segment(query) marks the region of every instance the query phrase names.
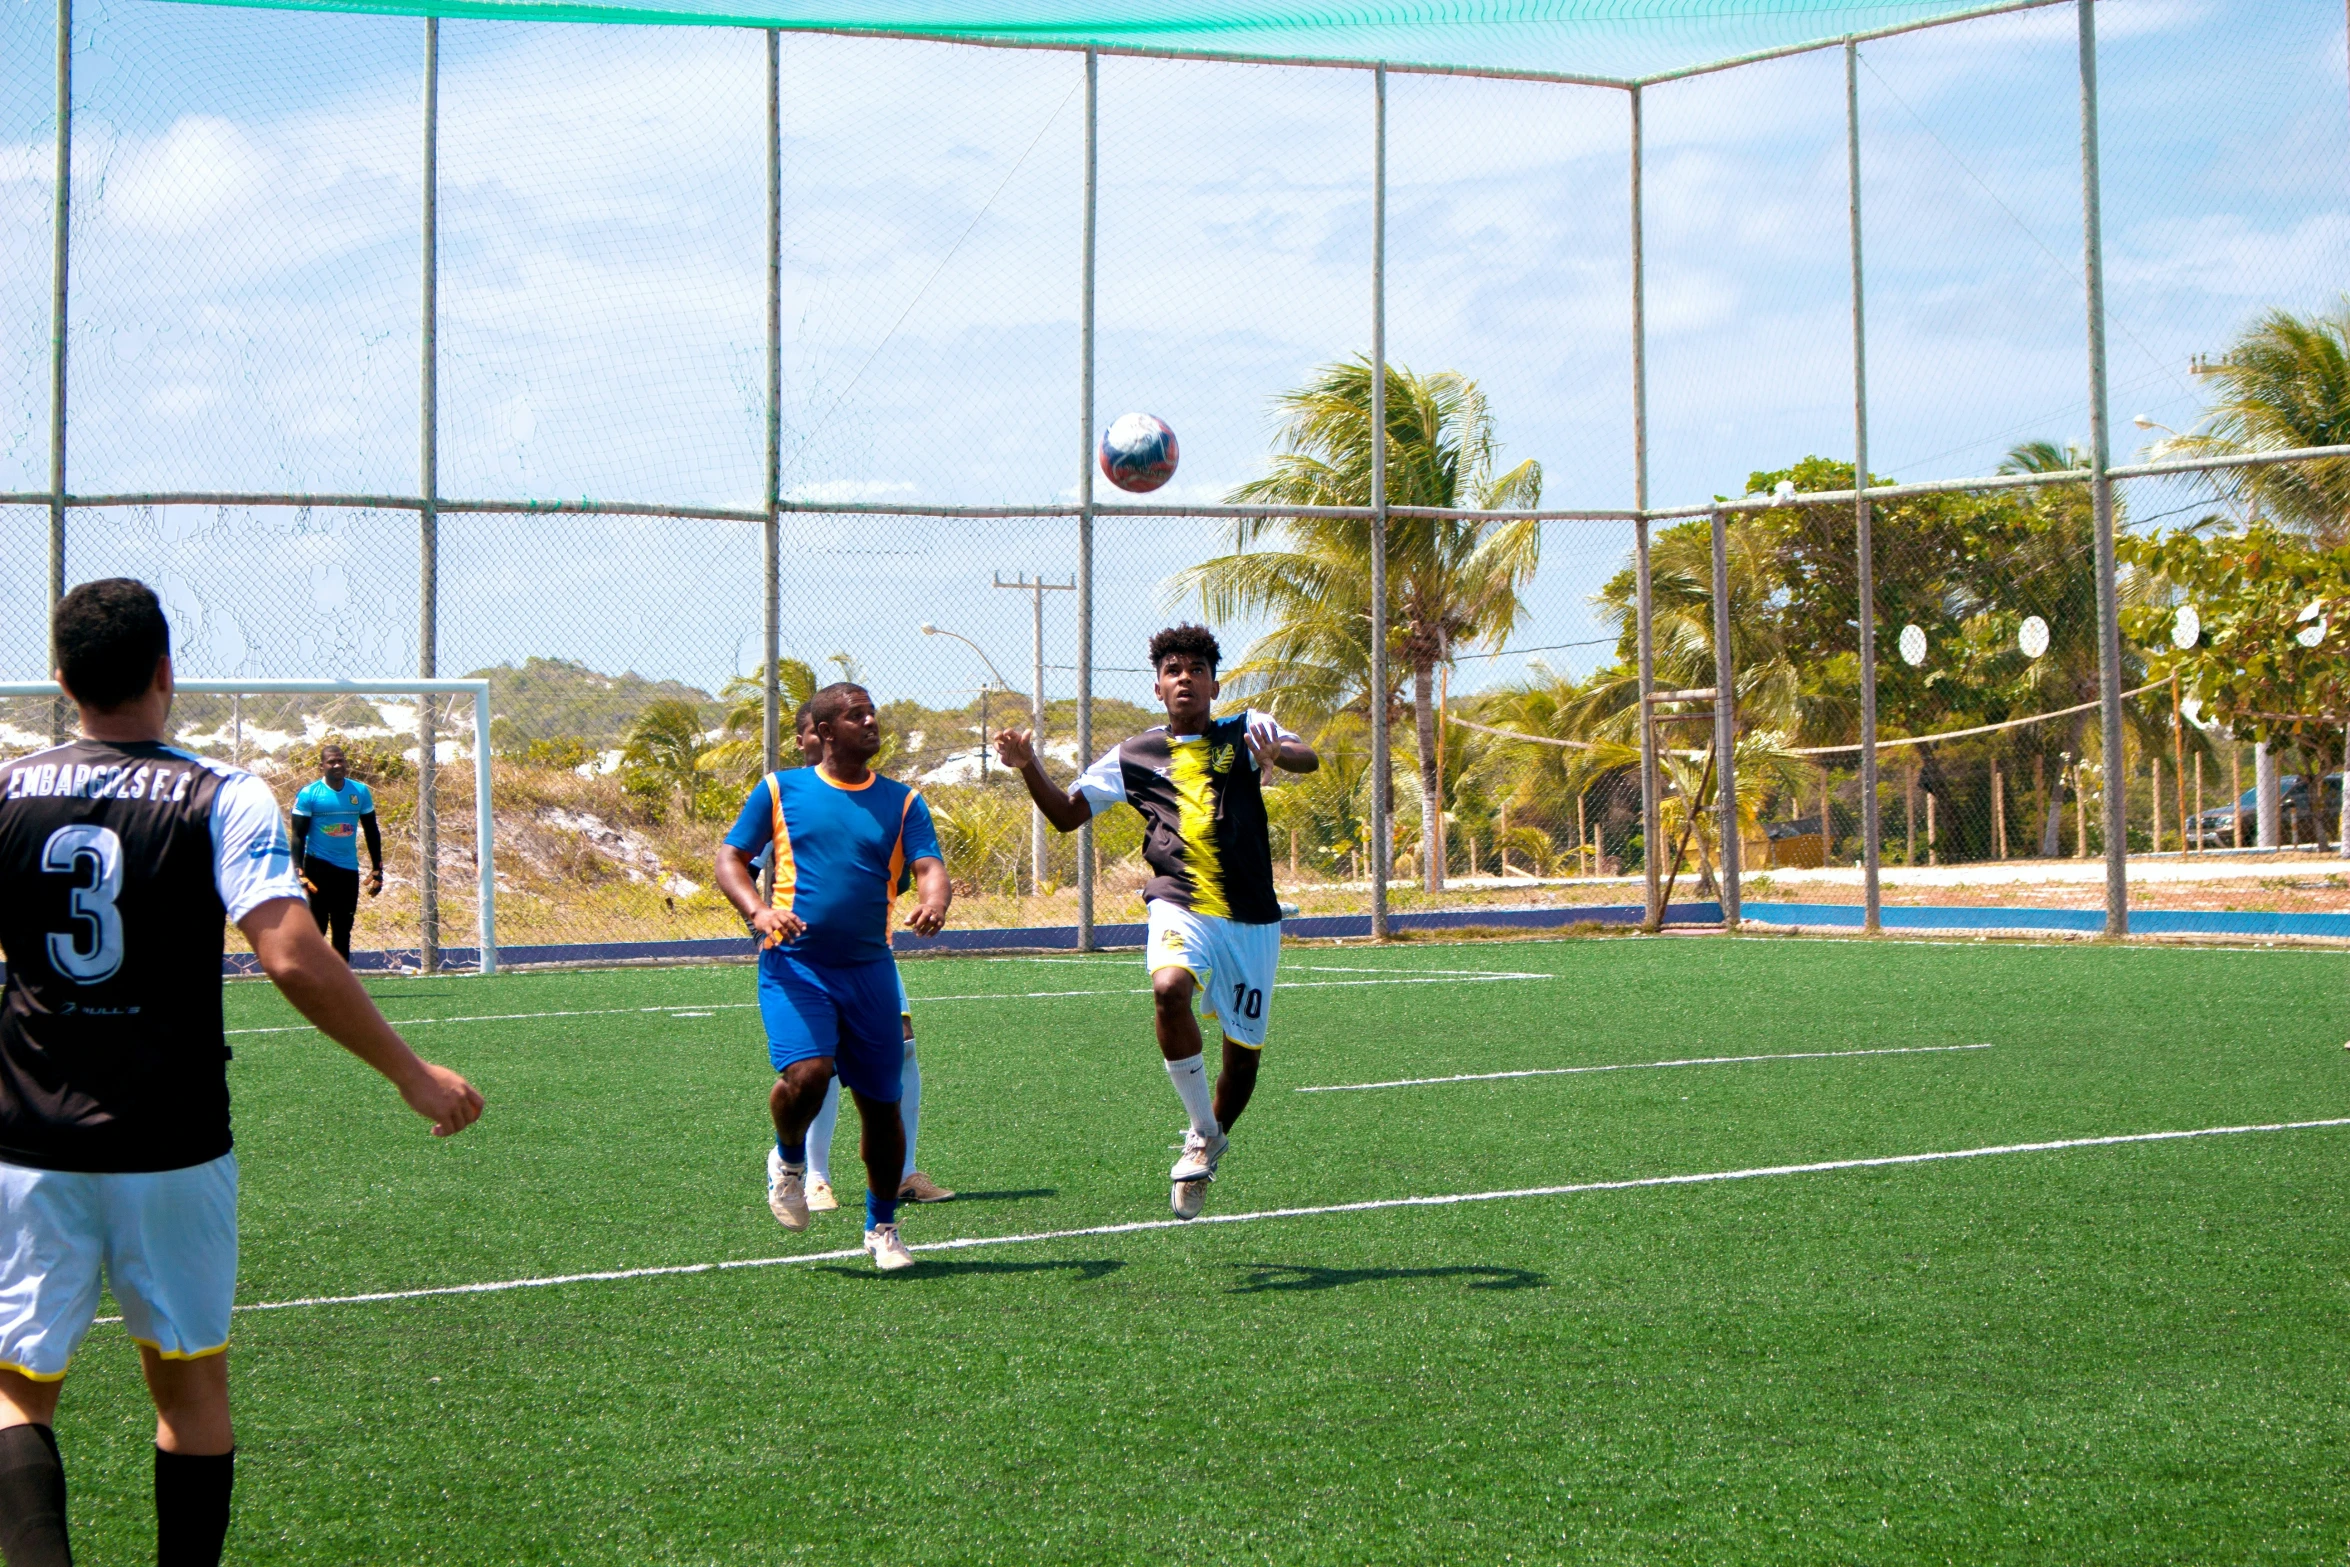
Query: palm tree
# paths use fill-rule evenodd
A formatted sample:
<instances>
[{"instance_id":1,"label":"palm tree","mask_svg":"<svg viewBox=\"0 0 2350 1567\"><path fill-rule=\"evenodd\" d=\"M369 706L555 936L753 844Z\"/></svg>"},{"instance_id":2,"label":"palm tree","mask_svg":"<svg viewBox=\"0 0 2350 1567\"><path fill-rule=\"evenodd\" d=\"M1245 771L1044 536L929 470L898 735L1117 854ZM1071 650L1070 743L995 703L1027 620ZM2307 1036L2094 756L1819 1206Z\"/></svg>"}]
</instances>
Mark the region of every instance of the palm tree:
<instances>
[{"instance_id":1,"label":"palm tree","mask_svg":"<svg viewBox=\"0 0 2350 1567\"><path fill-rule=\"evenodd\" d=\"M756 673L731 678L719 693L725 710L722 722L723 738L700 755L697 765L725 787L740 792L761 774L764 762L764 683ZM779 696L779 768L801 766L801 753L790 737L794 711L812 697L818 685L813 669L802 661L787 657L777 660L776 673Z\"/></svg>"},{"instance_id":2,"label":"palm tree","mask_svg":"<svg viewBox=\"0 0 2350 1567\"><path fill-rule=\"evenodd\" d=\"M2273 310L2239 339L2211 373L2219 394L2205 418L2188 433L2157 444L2163 456L2235 455L2247 452L2350 444L2350 297L2330 316L2301 317ZM2242 469L2210 475L2213 484L2251 518L2264 517L2310 535L2320 546L2331 547L2350 537L2350 459L2334 459Z\"/></svg>"},{"instance_id":3,"label":"palm tree","mask_svg":"<svg viewBox=\"0 0 2350 1567\"><path fill-rule=\"evenodd\" d=\"M1804 649L1813 667L1800 666L1778 611L1788 583L1778 544L1762 521L1743 516L1726 525L1726 550L1736 722L1740 732L1768 729L1817 743L1842 737L1855 706L1848 698L1819 689L1818 650ZM1656 684L1663 689L1711 687L1716 681L1710 523L1697 521L1666 528L1651 547L1651 620ZM1604 585L1593 601L1601 619L1619 629L1619 664L1596 675L1566 702L1556 734L1638 746L1635 577L1626 568Z\"/></svg>"},{"instance_id":4,"label":"palm tree","mask_svg":"<svg viewBox=\"0 0 2350 1567\"><path fill-rule=\"evenodd\" d=\"M1230 673L1235 689L1327 713L1377 701L1394 714L1398 692L1370 690L1370 530L1364 521L1309 517L1243 519L1233 526L1234 552L1179 572L1170 585L1175 597L1195 595L1210 620L1263 614L1274 623ZM1410 673L1424 838L1439 817L1434 672L1462 650L1501 643L1524 612L1522 593L1538 566L1542 525L1529 520L1483 521L1397 517L1387 530L1389 669ZM1386 368L1386 496L1390 505L1493 510L1530 508L1540 502L1541 468L1532 459L1496 473L1499 445L1490 408L1476 383L1453 371L1421 376L1393 364ZM1360 507L1371 503L1373 369L1366 357L1324 367L1305 387L1279 396L1280 442L1271 473L1231 492L1231 502ZM1444 885L1440 857L1423 856L1422 882L1432 892Z\"/></svg>"},{"instance_id":5,"label":"palm tree","mask_svg":"<svg viewBox=\"0 0 2350 1567\"><path fill-rule=\"evenodd\" d=\"M681 796L686 815L694 815L700 780L698 764L706 748L701 713L694 702L681 698L659 698L647 704L632 723L623 741L623 785L658 808L673 791Z\"/></svg>"}]
</instances>

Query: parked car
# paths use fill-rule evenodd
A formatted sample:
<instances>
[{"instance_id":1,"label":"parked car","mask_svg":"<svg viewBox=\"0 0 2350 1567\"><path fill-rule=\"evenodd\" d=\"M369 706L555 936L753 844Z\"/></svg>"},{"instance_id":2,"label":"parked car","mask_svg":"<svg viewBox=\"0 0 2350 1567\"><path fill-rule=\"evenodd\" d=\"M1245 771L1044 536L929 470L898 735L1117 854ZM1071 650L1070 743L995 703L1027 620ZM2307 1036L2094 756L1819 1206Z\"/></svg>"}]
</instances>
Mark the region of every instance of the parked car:
<instances>
[{"instance_id":1,"label":"parked car","mask_svg":"<svg viewBox=\"0 0 2350 1567\"><path fill-rule=\"evenodd\" d=\"M2323 847L2332 839L2340 821L2343 775L2336 773L2323 777L2317 808L2312 812L2307 781L2302 775L2287 775L2279 781L2282 838L2287 845L2308 844ZM2211 808L2193 819L2189 832L2195 848L2232 847L2236 841L2236 822L2241 817L2243 843L2248 847L2257 844L2257 789L2247 789L2236 802Z\"/></svg>"}]
</instances>

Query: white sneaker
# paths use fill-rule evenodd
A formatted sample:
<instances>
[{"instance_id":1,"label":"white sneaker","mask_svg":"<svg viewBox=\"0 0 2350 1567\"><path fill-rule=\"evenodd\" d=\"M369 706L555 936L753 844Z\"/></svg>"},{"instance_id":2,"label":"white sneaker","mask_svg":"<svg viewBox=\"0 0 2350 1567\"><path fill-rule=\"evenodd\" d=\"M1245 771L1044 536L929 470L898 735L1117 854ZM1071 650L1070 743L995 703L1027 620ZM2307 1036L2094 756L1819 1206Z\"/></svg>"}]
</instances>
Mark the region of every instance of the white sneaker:
<instances>
[{"instance_id":1,"label":"white sneaker","mask_svg":"<svg viewBox=\"0 0 2350 1567\"><path fill-rule=\"evenodd\" d=\"M1206 1137L1194 1130L1186 1130L1181 1156L1172 1168L1171 1180L1178 1184L1210 1181L1214 1178L1218 1162L1228 1146L1229 1138L1220 1132Z\"/></svg>"},{"instance_id":2,"label":"white sneaker","mask_svg":"<svg viewBox=\"0 0 2350 1567\"><path fill-rule=\"evenodd\" d=\"M872 1226L865 1232L864 1245L878 1270L884 1272L897 1271L913 1267L916 1261L902 1241L896 1223Z\"/></svg>"},{"instance_id":3,"label":"white sneaker","mask_svg":"<svg viewBox=\"0 0 2350 1567\"><path fill-rule=\"evenodd\" d=\"M1218 1162L1228 1146L1228 1138L1219 1132L1212 1141L1193 1131L1186 1131L1182 1155L1173 1168L1170 1201L1171 1210L1179 1219L1195 1219L1203 1209L1207 1187L1214 1178Z\"/></svg>"},{"instance_id":4,"label":"white sneaker","mask_svg":"<svg viewBox=\"0 0 2350 1567\"><path fill-rule=\"evenodd\" d=\"M806 1183L806 1208L812 1213L837 1210L840 1205L833 1186L822 1176L811 1176Z\"/></svg>"},{"instance_id":5,"label":"white sneaker","mask_svg":"<svg viewBox=\"0 0 2350 1567\"><path fill-rule=\"evenodd\" d=\"M785 1165L779 1151L770 1146L767 1156L768 1178L768 1206L776 1219L787 1231L804 1231L810 1223L810 1212L805 1189L805 1170L792 1170Z\"/></svg>"}]
</instances>

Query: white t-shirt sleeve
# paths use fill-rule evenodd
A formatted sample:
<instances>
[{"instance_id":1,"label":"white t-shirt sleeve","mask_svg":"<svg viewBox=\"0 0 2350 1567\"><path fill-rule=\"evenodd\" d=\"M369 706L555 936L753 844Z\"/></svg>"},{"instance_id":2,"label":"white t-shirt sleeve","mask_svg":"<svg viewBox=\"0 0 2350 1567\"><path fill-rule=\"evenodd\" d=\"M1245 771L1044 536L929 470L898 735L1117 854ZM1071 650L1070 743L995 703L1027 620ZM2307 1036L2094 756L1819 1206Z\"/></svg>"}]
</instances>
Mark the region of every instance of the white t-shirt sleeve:
<instances>
[{"instance_id":1,"label":"white t-shirt sleeve","mask_svg":"<svg viewBox=\"0 0 2350 1567\"><path fill-rule=\"evenodd\" d=\"M289 837L272 793L260 779L240 772L225 781L216 794L210 819L215 852L216 885L230 921L240 920L263 903L281 898L304 899L305 893L293 870Z\"/></svg>"},{"instance_id":2,"label":"white t-shirt sleeve","mask_svg":"<svg viewBox=\"0 0 2350 1567\"><path fill-rule=\"evenodd\" d=\"M1092 813L1097 815L1127 799L1119 747L1113 747L1083 773L1076 784L1077 792L1090 803Z\"/></svg>"}]
</instances>

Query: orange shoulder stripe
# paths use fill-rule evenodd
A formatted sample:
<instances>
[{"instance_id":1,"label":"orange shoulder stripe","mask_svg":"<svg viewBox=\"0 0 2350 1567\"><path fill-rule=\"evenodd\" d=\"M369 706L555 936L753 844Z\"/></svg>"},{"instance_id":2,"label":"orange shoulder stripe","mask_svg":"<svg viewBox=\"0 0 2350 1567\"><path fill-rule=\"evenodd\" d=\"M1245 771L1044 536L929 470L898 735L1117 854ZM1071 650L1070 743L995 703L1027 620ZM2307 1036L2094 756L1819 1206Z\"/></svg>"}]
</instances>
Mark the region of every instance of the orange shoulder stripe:
<instances>
[{"instance_id":1,"label":"orange shoulder stripe","mask_svg":"<svg viewBox=\"0 0 2350 1567\"><path fill-rule=\"evenodd\" d=\"M786 913L792 912L796 886L796 861L792 849L790 833L780 796L779 775L770 774L766 781L771 800L772 820L772 848L771 867L773 879L770 903L773 908Z\"/></svg>"}]
</instances>

